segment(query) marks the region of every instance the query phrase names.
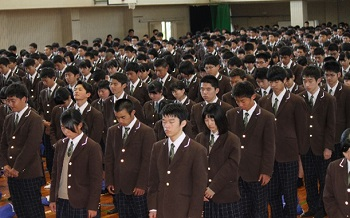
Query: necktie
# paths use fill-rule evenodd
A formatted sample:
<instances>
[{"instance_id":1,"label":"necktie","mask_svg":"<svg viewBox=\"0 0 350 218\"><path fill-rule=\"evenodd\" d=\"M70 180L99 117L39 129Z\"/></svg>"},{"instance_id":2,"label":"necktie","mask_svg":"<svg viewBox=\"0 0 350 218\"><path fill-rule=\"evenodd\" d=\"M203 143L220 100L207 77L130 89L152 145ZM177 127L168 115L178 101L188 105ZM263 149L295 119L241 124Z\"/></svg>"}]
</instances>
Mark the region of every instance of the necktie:
<instances>
[{"instance_id":1,"label":"necktie","mask_svg":"<svg viewBox=\"0 0 350 218\"><path fill-rule=\"evenodd\" d=\"M310 107L312 108L314 104L314 97L312 94L309 100Z\"/></svg>"},{"instance_id":2,"label":"necktie","mask_svg":"<svg viewBox=\"0 0 350 218\"><path fill-rule=\"evenodd\" d=\"M33 84L34 80L34 78L35 77L31 76L30 77L31 84Z\"/></svg>"},{"instance_id":3,"label":"necktie","mask_svg":"<svg viewBox=\"0 0 350 218\"><path fill-rule=\"evenodd\" d=\"M14 120L15 126L16 127L17 126L19 121L19 116L17 112L15 116L15 122Z\"/></svg>"},{"instance_id":4,"label":"necktie","mask_svg":"<svg viewBox=\"0 0 350 218\"><path fill-rule=\"evenodd\" d=\"M263 96L266 96L267 95L267 91L265 89L263 92Z\"/></svg>"},{"instance_id":5,"label":"necktie","mask_svg":"<svg viewBox=\"0 0 350 218\"><path fill-rule=\"evenodd\" d=\"M134 85L131 85L130 91L131 95L133 94L134 90Z\"/></svg>"},{"instance_id":6,"label":"necktie","mask_svg":"<svg viewBox=\"0 0 350 218\"><path fill-rule=\"evenodd\" d=\"M62 71L57 72L59 73L59 77L62 77Z\"/></svg>"},{"instance_id":7,"label":"necktie","mask_svg":"<svg viewBox=\"0 0 350 218\"><path fill-rule=\"evenodd\" d=\"M273 105L274 114L276 114L278 109L278 99L276 96L275 101Z\"/></svg>"},{"instance_id":8,"label":"necktie","mask_svg":"<svg viewBox=\"0 0 350 218\"><path fill-rule=\"evenodd\" d=\"M123 128L125 129L122 139L123 139L123 143L125 144L125 142L128 136L128 131L131 129L128 127Z\"/></svg>"},{"instance_id":9,"label":"necktie","mask_svg":"<svg viewBox=\"0 0 350 218\"><path fill-rule=\"evenodd\" d=\"M190 81L188 80L186 80L186 87L189 87L190 83Z\"/></svg>"},{"instance_id":10,"label":"necktie","mask_svg":"<svg viewBox=\"0 0 350 218\"><path fill-rule=\"evenodd\" d=\"M350 172L348 172L348 186L350 186Z\"/></svg>"},{"instance_id":11,"label":"necktie","mask_svg":"<svg viewBox=\"0 0 350 218\"><path fill-rule=\"evenodd\" d=\"M174 147L175 149L175 145L172 143L171 142L171 146L169 154L169 162L171 162L174 156L175 152Z\"/></svg>"},{"instance_id":12,"label":"necktie","mask_svg":"<svg viewBox=\"0 0 350 218\"><path fill-rule=\"evenodd\" d=\"M159 113L159 103L157 102L155 102L154 106L154 110L157 112L155 113Z\"/></svg>"},{"instance_id":13,"label":"necktie","mask_svg":"<svg viewBox=\"0 0 350 218\"><path fill-rule=\"evenodd\" d=\"M329 94L333 95L332 94L333 90L331 89L329 89Z\"/></svg>"},{"instance_id":14,"label":"necktie","mask_svg":"<svg viewBox=\"0 0 350 218\"><path fill-rule=\"evenodd\" d=\"M72 140L71 142L67 152L68 157L70 157L72 155L73 149L74 144Z\"/></svg>"},{"instance_id":15,"label":"necktie","mask_svg":"<svg viewBox=\"0 0 350 218\"><path fill-rule=\"evenodd\" d=\"M214 144L214 134L212 134L210 135L209 146L209 154Z\"/></svg>"},{"instance_id":16,"label":"necktie","mask_svg":"<svg viewBox=\"0 0 350 218\"><path fill-rule=\"evenodd\" d=\"M243 120L244 124L245 128L246 127L248 123L249 114L250 113L246 112Z\"/></svg>"},{"instance_id":17,"label":"necktie","mask_svg":"<svg viewBox=\"0 0 350 218\"><path fill-rule=\"evenodd\" d=\"M85 76L83 79L83 82L87 82L87 78Z\"/></svg>"},{"instance_id":18,"label":"necktie","mask_svg":"<svg viewBox=\"0 0 350 218\"><path fill-rule=\"evenodd\" d=\"M49 87L48 90L48 99L50 99L52 91Z\"/></svg>"}]
</instances>

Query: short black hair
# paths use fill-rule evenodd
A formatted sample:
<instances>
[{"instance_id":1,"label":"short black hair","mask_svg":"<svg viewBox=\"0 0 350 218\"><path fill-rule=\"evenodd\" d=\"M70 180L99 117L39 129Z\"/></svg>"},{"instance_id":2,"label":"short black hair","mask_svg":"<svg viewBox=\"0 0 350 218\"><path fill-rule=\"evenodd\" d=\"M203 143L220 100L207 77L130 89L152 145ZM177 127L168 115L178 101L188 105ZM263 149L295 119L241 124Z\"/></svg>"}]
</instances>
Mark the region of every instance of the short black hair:
<instances>
[{"instance_id":1,"label":"short black hair","mask_svg":"<svg viewBox=\"0 0 350 218\"><path fill-rule=\"evenodd\" d=\"M340 148L342 152L347 152L350 147L350 128L345 129L341 136L340 143Z\"/></svg>"},{"instance_id":2,"label":"short black hair","mask_svg":"<svg viewBox=\"0 0 350 218\"><path fill-rule=\"evenodd\" d=\"M81 86L85 89L86 93L88 93L92 94L93 90L92 86L88 83L82 81L78 81L76 86L79 85L83 85Z\"/></svg>"},{"instance_id":3,"label":"short black hair","mask_svg":"<svg viewBox=\"0 0 350 218\"><path fill-rule=\"evenodd\" d=\"M325 61L323 68L324 66L324 71L329 71L337 73L341 72L341 68L340 64L336 61L327 61L326 63Z\"/></svg>"},{"instance_id":4,"label":"short black hair","mask_svg":"<svg viewBox=\"0 0 350 218\"><path fill-rule=\"evenodd\" d=\"M62 57L63 56L58 55L54 56L53 61L54 64L59 63L60 63L64 62L64 58Z\"/></svg>"},{"instance_id":5,"label":"short black hair","mask_svg":"<svg viewBox=\"0 0 350 218\"><path fill-rule=\"evenodd\" d=\"M125 85L128 81L128 78L125 74L121 73L116 73L112 75L111 74L110 79L114 79L116 80L123 85L124 83Z\"/></svg>"},{"instance_id":6,"label":"short black hair","mask_svg":"<svg viewBox=\"0 0 350 218\"><path fill-rule=\"evenodd\" d=\"M102 80L98 82L97 85L97 90L104 89L110 90L109 91L111 94L110 87L109 88L110 84L107 80Z\"/></svg>"},{"instance_id":7,"label":"short black hair","mask_svg":"<svg viewBox=\"0 0 350 218\"><path fill-rule=\"evenodd\" d=\"M166 105L162 108L162 109L160 113L163 116L161 117L169 116L179 118L180 122L180 123L185 120L186 120L188 116L188 112L186 108L183 104L175 103L171 103Z\"/></svg>"},{"instance_id":8,"label":"short black hair","mask_svg":"<svg viewBox=\"0 0 350 218\"><path fill-rule=\"evenodd\" d=\"M79 68L92 68L91 62L89 60L85 60L83 61L79 64Z\"/></svg>"},{"instance_id":9,"label":"short black hair","mask_svg":"<svg viewBox=\"0 0 350 218\"><path fill-rule=\"evenodd\" d=\"M323 48L318 47L314 49L314 55L320 55L324 56L325 54L325 52Z\"/></svg>"},{"instance_id":10,"label":"short black hair","mask_svg":"<svg viewBox=\"0 0 350 218\"><path fill-rule=\"evenodd\" d=\"M32 43L30 44L29 45L29 46L34 48L37 49L37 44L36 43Z\"/></svg>"},{"instance_id":11,"label":"short black hair","mask_svg":"<svg viewBox=\"0 0 350 218\"><path fill-rule=\"evenodd\" d=\"M128 99L120 99L116 101L114 106L114 110L115 112L119 112L125 109L130 115L131 113L134 109L134 105L132 101Z\"/></svg>"},{"instance_id":12,"label":"short black hair","mask_svg":"<svg viewBox=\"0 0 350 218\"><path fill-rule=\"evenodd\" d=\"M202 120L204 121L206 117L213 118L218 129L219 135L224 134L228 132L228 121L224 111L220 105L216 103L210 103L205 106L204 107L202 111ZM207 126L204 131L206 134L210 134L210 131Z\"/></svg>"},{"instance_id":13,"label":"short black hair","mask_svg":"<svg viewBox=\"0 0 350 218\"><path fill-rule=\"evenodd\" d=\"M41 68L40 77L43 78L52 78L56 77L56 75L54 69L49 67L44 67L46 68Z\"/></svg>"},{"instance_id":14,"label":"short black hair","mask_svg":"<svg viewBox=\"0 0 350 218\"><path fill-rule=\"evenodd\" d=\"M175 91L176 90L186 90L186 86L184 82L180 80L178 81L177 81L173 83L171 83L169 88L171 92Z\"/></svg>"},{"instance_id":15,"label":"short black hair","mask_svg":"<svg viewBox=\"0 0 350 218\"><path fill-rule=\"evenodd\" d=\"M54 94L54 100L56 105L59 105L64 104L64 101L68 100L71 95L70 91L67 88L63 87L59 87Z\"/></svg>"},{"instance_id":16,"label":"short black hair","mask_svg":"<svg viewBox=\"0 0 350 218\"><path fill-rule=\"evenodd\" d=\"M23 66L24 67L35 66L35 60L31 58L28 58L24 61Z\"/></svg>"},{"instance_id":17,"label":"short black hair","mask_svg":"<svg viewBox=\"0 0 350 218\"><path fill-rule=\"evenodd\" d=\"M317 82L317 80L322 77L321 76L320 68L319 68L316 66L311 66L311 65L304 68L304 70L302 72L302 77L309 77L314 78Z\"/></svg>"},{"instance_id":18,"label":"short black hair","mask_svg":"<svg viewBox=\"0 0 350 218\"><path fill-rule=\"evenodd\" d=\"M350 72L346 72L348 73L345 73L343 79L346 80L350 80Z\"/></svg>"},{"instance_id":19,"label":"short black hair","mask_svg":"<svg viewBox=\"0 0 350 218\"><path fill-rule=\"evenodd\" d=\"M140 71L140 68L138 63L134 62L130 62L126 64L125 68L125 72L132 71L136 73Z\"/></svg>"},{"instance_id":20,"label":"short black hair","mask_svg":"<svg viewBox=\"0 0 350 218\"><path fill-rule=\"evenodd\" d=\"M65 70L64 69L64 73L68 73L69 72L75 75L79 75L79 69L77 67L73 66L67 66Z\"/></svg>"},{"instance_id":21,"label":"short black hair","mask_svg":"<svg viewBox=\"0 0 350 218\"><path fill-rule=\"evenodd\" d=\"M179 73L182 73L186 75L191 75L195 74L195 72L193 64L189 61L182 61L179 66Z\"/></svg>"},{"instance_id":22,"label":"short black hair","mask_svg":"<svg viewBox=\"0 0 350 218\"><path fill-rule=\"evenodd\" d=\"M164 96L165 92L164 94L165 90L165 89L162 85L162 83L156 80L154 81L153 81L149 84L147 88L149 94L150 93L156 94L159 93L163 93Z\"/></svg>"},{"instance_id":23,"label":"short black hair","mask_svg":"<svg viewBox=\"0 0 350 218\"><path fill-rule=\"evenodd\" d=\"M294 53L293 52L291 48L287 46L284 46L280 48L279 51L279 55L282 56L290 56Z\"/></svg>"},{"instance_id":24,"label":"short black hair","mask_svg":"<svg viewBox=\"0 0 350 218\"><path fill-rule=\"evenodd\" d=\"M238 76L243 80L245 77L246 79L246 73L243 69L237 68L236 68L232 70L229 75L230 78Z\"/></svg>"},{"instance_id":25,"label":"short black hair","mask_svg":"<svg viewBox=\"0 0 350 218\"><path fill-rule=\"evenodd\" d=\"M286 79L286 72L284 68L279 66L272 66L272 67L268 69L267 76L267 80L270 81L276 81L280 80L280 81L284 82L284 79Z\"/></svg>"},{"instance_id":26,"label":"short black hair","mask_svg":"<svg viewBox=\"0 0 350 218\"><path fill-rule=\"evenodd\" d=\"M241 59L235 56L235 57L230 58L228 61L228 66L235 66L239 68L243 65L243 63Z\"/></svg>"},{"instance_id":27,"label":"short black hair","mask_svg":"<svg viewBox=\"0 0 350 218\"><path fill-rule=\"evenodd\" d=\"M250 55L246 55L244 58L244 63L255 63L256 61L256 57L254 55L248 54Z\"/></svg>"},{"instance_id":28,"label":"short black hair","mask_svg":"<svg viewBox=\"0 0 350 218\"><path fill-rule=\"evenodd\" d=\"M204 60L203 66L204 64L204 66L207 65L212 65L216 66L220 64L220 62L218 58L216 56L212 55L208 55Z\"/></svg>"},{"instance_id":29,"label":"short black hair","mask_svg":"<svg viewBox=\"0 0 350 218\"><path fill-rule=\"evenodd\" d=\"M7 87L6 90L6 97L16 97L20 99L22 99L24 97L28 98L28 91L25 85L18 83L13 83Z\"/></svg>"},{"instance_id":30,"label":"short black hair","mask_svg":"<svg viewBox=\"0 0 350 218\"><path fill-rule=\"evenodd\" d=\"M200 81L200 85L202 83L207 83L212 84L210 85L216 89L217 88L219 88L219 83L218 79L214 76L210 75L208 75L204 76Z\"/></svg>"},{"instance_id":31,"label":"short black hair","mask_svg":"<svg viewBox=\"0 0 350 218\"><path fill-rule=\"evenodd\" d=\"M161 67L166 68L168 65L167 61L163 58L160 58L154 61L154 67Z\"/></svg>"},{"instance_id":32,"label":"short black hair","mask_svg":"<svg viewBox=\"0 0 350 218\"><path fill-rule=\"evenodd\" d=\"M6 57L1 57L0 60L0 65L5 65L6 66L10 63L8 58Z\"/></svg>"},{"instance_id":33,"label":"short black hair","mask_svg":"<svg viewBox=\"0 0 350 218\"><path fill-rule=\"evenodd\" d=\"M255 73L254 77L255 81L257 79L263 80L268 78L267 77L268 68L264 67L262 68L257 68Z\"/></svg>"},{"instance_id":34,"label":"short black hair","mask_svg":"<svg viewBox=\"0 0 350 218\"><path fill-rule=\"evenodd\" d=\"M247 81L242 81L244 82L238 82L235 86L232 91L232 93L235 98L238 97L238 98L242 97L246 97L250 98L255 94L255 90L253 84Z\"/></svg>"},{"instance_id":35,"label":"short black hair","mask_svg":"<svg viewBox=\"0 0 350 218\"><path fill-rule=\"evenodd\" d=\"M81 113L77 110L73 108L70 108L62 113L60 119L61 124L64 128L68 129L73 132L76 133L76 131L75 126L79 125L81 122L83 125L82 131L85 133L87 132L87 126L84 122Z\"/></svg>"}]
</instances>

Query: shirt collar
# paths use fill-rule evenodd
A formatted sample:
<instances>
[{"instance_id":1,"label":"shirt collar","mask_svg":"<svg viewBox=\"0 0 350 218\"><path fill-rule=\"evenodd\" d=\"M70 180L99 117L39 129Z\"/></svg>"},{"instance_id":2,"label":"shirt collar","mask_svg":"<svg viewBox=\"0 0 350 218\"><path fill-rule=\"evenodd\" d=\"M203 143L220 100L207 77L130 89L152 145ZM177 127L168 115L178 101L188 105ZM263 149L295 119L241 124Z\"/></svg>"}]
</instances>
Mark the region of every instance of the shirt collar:
<instances>
[{"instance_id":1,"label":"shirt collar","mask_svg":"<svg viewBox=\"0 0 350 218\"><path fill-rule=\"evenodd\" d=\"M313 95L309 92L307 90L309 100L312 95L314 98L314 102L316 100L318 95L320 91L320 88L318 88L318 89Z\"/></svg>"},{"instance_id":2,"label":"shirt collar","mask_svg":"<svg viewBox=\"0 0 350 218\"><path fill-rule=\"evenodd\" d=\"M250 117L251 117L257 106L257 104L254 100L254 104L253 107L248 110L249 111L243 110L243 117L244 117L246 112L248 112L249 116Z\"/></svg>"},{"instance_id":3,"label":"shirt collar","mask_svg":"<svg viewBox=\"0 0 350 218\"><path fill-rule=\"evenodd\" d=\"M289 70L292 64L292 60L291 59L287 65L284 65L282 62L282 67L287 67Z\"/></svg>"},{"instance_id":4,"label":"shirt collar","mask_svg":"<svg viewBox=\"0 0 350 218\"><path fill-rule=\"evenodd\" d=\"M273 91L272 101L274 102L276 97L277 97L279 103L282 101L284 94L285 96L286 91L285 87L282 92L277 96L275 94Z\"/></svg>"},{"instance_id":5,"label":"shirt collar","mask_svg":"<svg viewBox=\"0 0 350 218\"><path fill-rule=\"evenodd\" d=\"M17 120L20 120L25 111L29 108L28 105L28 103L22 110L16 113L16 116L18 114L19 119Z\"/></svg>"},{"instance_id":6,"label":"shirt collar","mask_svg":"<svg viewBox=\"0 0 350 218\"><path fill-rule=\"evenodd\" d=\"M268 88L266 90L262 88L261 89L261 93L263 96L265 90L267 94L267 96L270 92L271 87L269 85Z\"/></svg>"},{"instance_id":7,"label":"shirt collar","mask_svg":"<svg viewBox=\"0 0 350 218\"><path fill-rule=\"evenodd\" d=\"M160 80L163 82L163 87L164 85L164 84L166 81L169 75L169 73L165 73L167 74Z\"/></svg>"},{"instance_id":8,"label":"shirt collar","mask_svg":"<svg viewBox=\"0 0 350 218\"><path fill-rule=\"evenodd\" d=\"M328 83L327 84L328 92L331 88L334 94L336 88L337 88L339 81L337 81L336 85L334 87L330 87Z\"/></svg>"},{"instance_id":9,"label":"shirt collar","mask_svg":"<svg viewBox=\"0 0 350 218\"><path fill-rule=\"evenodd\" d=\"M217 95L214 100L211 102L209 102L205 101L206 105L210 103L217 103L218 99Z\"/></svg>"},{"instance_id":10,"label":"shirt collar","mask_svg":"<svg viewBox=\"0 0 350 218\"><path fill-rule=\"evenodd\" d=\"M132 83L130 84L134 86L134 90L138 84L140 80L139 77L135 83Z\"/></svg>"},{"instance_id":11,"label":"shirt collar","mask_svg":"<svg viewBox=\"0 0 350 218\"><path fill-rule=\"evenodd\" d=\"M70 143L73 142L73 152L74 150L78 144L79 142L82 138L84 134L82 133L84 132L81 133L73 139L70 139L69 141L69 145L68 143L67 149L69 149Z\"/></svg>"},{"instance_id":12,"label":"shirt collar","mask_svg":"<svg viewBox=\"0 0 350 218\"><path fill-rule=\"evenodd\" d=\"M82 115L84 111L88 105L88 104L87 100L80 108L77 103L76 105L75 103L75 109L79 110Z\"/></svg>"},{"instance_id":13,"label":"shirt collar","mask_svg":"<svg viewBox=\"0 0 350 218\"><path fill-rule=\"evenodd\" d=\"M295 85L295 81L292 86L289 88L288 89L291 93L293 89L296 84ZM286 87L286 89L287 89L287 88Z\"/></svg>"},{"instance_id":14,"label":"shirt collar","mask_svg":"<svg viewBox=\"0 0 350 218\"><path fill-rule=\"evenodd\" d=\"M49 88L51 91L52 94L55 89L57 85L57 83L54 83L53 87Z\"/></svg>"},{"instance_id":15,"label":"shirt collar","mask_svg":"<svg viewBox=\"0 0 350 218\"><path fill-rule=\"evenodd\" d=\"M193 75L186 81L191 82L192 81L195 75Z\"/></svg>"},{"instance_id":16,"label":"shirt collar","mask_svg":"<svg viewBox=\"0 0 350 218\"><path fill-rule=\"evenodd\" d=\"M113 94L114 99L113 97L114 100L114 104L117 100L122 99L123 99L125 93L124 90L122 93L118 98L114 95Z\"/></svg>"},{"instance_id":17,"label":"shirt collar","mask_svg":"<svg viewBox=\"0 0 350 218\"><path fill-rule=\"evenodd\" d=\"M168 142L169 152L170 150L172 142L175 146L174 151L175 149L175 154L177 150L180 146L184 139L185 139L186 135L183 131L180 136L179 136L173 143L169 137L168 140L169 138Z\"/></svg>"},{"instance_id":18,"label":"shirt collar","mask_svg":"<svg viewBox=\"0 0 350 218\"><path fill-rule=\"evenodd\" d=\"M129 128L129 134L130 132L130 131L133 127L135 124L137 120L137 119L135 116L134 118L130 123L130 124L124 127L123 128L124 132L125 130L125 128Z\"/></svg>"},{"instance_id":19,"label":"shirt collar","mask_svg":"<svg viewBox=\"0 0 350 218\"><path fill-rule=\"evenodd\" d=\"M164 96L163 96L159 99L161 100L155 101L155 102L159 104L164 98Z\"/></svg>"}]
</instances>

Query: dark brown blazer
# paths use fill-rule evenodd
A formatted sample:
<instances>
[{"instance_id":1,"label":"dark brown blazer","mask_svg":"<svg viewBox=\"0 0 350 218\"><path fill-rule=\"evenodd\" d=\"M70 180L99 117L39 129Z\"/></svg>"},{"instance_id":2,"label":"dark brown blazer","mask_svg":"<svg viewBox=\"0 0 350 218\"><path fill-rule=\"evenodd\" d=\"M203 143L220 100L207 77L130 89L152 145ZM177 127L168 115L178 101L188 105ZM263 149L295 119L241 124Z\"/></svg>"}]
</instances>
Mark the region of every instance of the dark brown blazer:
<instances>
[{"instance_id":1,"label":"dark brown blazer","mask_svg":"<svg viewBox=\"0 0 350 218\"><path fill-rule=\"evenodd\" d=\"M157 112L154 108L154 103L152 100L145 103L143 107L143 113L145 117L145 124L153 128L156 122L161 119L161 115L159 113L165 105L166 105L173 102L172 100L169 100L165 98L159 103L159 110L158 114Z\"/></svg>"},{"instance_id":2,"label":"dark brown blazer","mask_svg":"<svg viewBox=\"0 0 350 218\"><path fill-rule=\"evenodd\" d=\"M156 141L155 135L153 129L140 122L137 120L131 130L126 140L125 144L123 144L122 126L117 124L109 128L107 135L105 158L106 186L114 185L116 193L120 191L127 195L132 195L135 187L145 190L147 190L148 185L150 157L152 148L152 146Z\"/></svg>"},{"instance_id":3,"label":"dark brown blazer","mask_svg":"<svg viewBox=\"0 0 350 218\"><path fill-rule=\"evenodd\" d=\"M192 108L190 121L192 126L192 131L194 135L196 135L203 131L207 128L202 118L202 111L207 102L203 101L194 105L193 106ZM220 105L226 114L226 112L233 107L227 103L224 102L219 99L218 100L216 103Z\"/></svg>"},{"instance_id":4,"label":"dark brown blazer","mask_svg":"<svg viewBox=\"0 0 350 218\"><path fill-rule=\"evenodd\" d=\"M339 143L341 135L346 128L350 128L350 88L344 85L339 82L334 94L334 96L336 99L337 106L336 109L336 124L335 143ZM326 85L323 87L326 92L328 92L328 89Z\"/></svg>"},{"instance_id":5,"label":"dark brown blazer","mask_svg":"<svg viewBox=\"0 0 350 218\"><path fill-rule=\"evenodd\" d=\"M102 180L102 152L100 146L94 141L86 135L84 134L74 150L68 164L68 175L67 179L69 203L74 208L84 208L97 211L99 206ZM59 188L64 158L66 154L69 141L68 137L57 141L54 158L50 194L50 202L56 202L58 197Z\"/></svg>"},{"instance_id":6,"label":"dark brown blazer","mask_svg":"<svg viewBox=\"0 0 350 218\"><path fill-rule=\"evenodd\" d=\"M54 100L54 97L55 93L59 87L59 85L56 85L56 87L49 97L48 96L48 92L49 94L48 88L42 89L40 92L39 98L38 101L38 111L41 116L47 121L50 121L53 108L57 105L56 104Z\"/></svg>"},{"instance_id":7,"label":"dark brown blazer","mask_svg":"<svg viewBox=\"0 0 350 218\"><path fill-rule=\"evenodd\" d=\"M166 94L165 92L164 97L170 100L175 100L175 97L173 96L171 91L170 90L170 85L173 83L177 82L179 80L177 79L170 74L169 75L163 85L166 89ZM157 80L161 81L160 79Z\"/></svg>"},{"instance_id":8,"label":"dark brown blazer","mask_svg":"<svg viewBox=\"0 0 350 218\"><path fill-rule=\"evenodd\" d=\"M303 84L302 79L302 75L303 67L299 64L295 62L292 62L292 64L290 68L290 69L293 73L295 77L295 83L299 85L302 85Z\"/></svg>"},{"instance_id":9,"label":"dark brown blazer","mask_svg":"<svg viewBox=\"0 0 350 218\"><path fill-rule=\"evenodd\" d=\"M329 218L337 218L350 216L349 196L348 175L348 164L346 158L341 158L330 163L328 167L325 182L325 186L323 194L323 199L325 210Z\"/></svg>"},{"instance_id":10,"label":"dark brown blazer","mask_svg":"<svg viewBox=\"0 0 350 218\"><path fill-rule=\"evenodd\" d=\"M174 156L173 160L169 164L169 152L167 139L159 141L153 145L150 167L148 199L148 206L149 210L153 209L157 209L157 217L162 218L178 218L182 217L201 218L203 207L203 197L207 183L207 157L205 147L186 136Z\"/></svg>"},{"instance_id":11,"label":"dark brown blazer","mask_svg":"<svg viewBox=\"0 0 350 218\"><path fill-rule=\"evenodd\" d=\"M304 149L301 149L306 146L307 140L307 108L305 101L301 97L291 93L287 91L283 97L282 101L281 101L276 114L275 115L276 126L277 130L275 136L276 134L276 150L275 157L276 161L281 162L286 162L297 161L299 157L300 151ZM262 97L259 101L259 105L273 114L272 101L272 94Z\"/></svg>"},{"instance_id":12,"label":"dark brown blazer","mask_svg":"<svg viewBox=\"0 0 350 218\"><path fill-rule=\"evenodd\" d=\"M239 175L238 170L241 157L241 144L240 140L236 135L229 131L218 136L209 154L209 147L210 135L202 132L197 135L195 140L205 147L208 153L208 181L207 186L216 193L213 198L212 197L213 202L220 204L221 203L230 203L237 202L240 198L239 187L238 183Z\"/></svg>"},{"instance_id":13,"label":"dark brown blazer","mask_svg":"<svg viewBox=\"0 0 350 218\"><path fill-rule=\"evenodd\" d=\"M103 115L104 117L106 130L110 127L118 123L117 122L114 112L114 105L115 105L114 101L114 97L113 95L109 97L104 101L104 107L103 105L104 110ZM121 98L130 100L133 102L136 113L135 114L138 120L144 123L145 119L143 110L141 105L139 101L135 98L125 93L123 97Z\"/></svg>"},{"instance_id":14,"label":"dark brown blazer","mask_svg":"<svg viewBox=\"0 0 350 218\"><path fill-rule=\"evenodd\" d=\"M52 111L50 127L50 139L51 145L55 145L58 140L65 138L65 136L62 131L61 129L60 118L65 109L64 107L60 105L56 105L53 109ZM70 108L74 107L74 101L70 106Z\"/></svg>"},{"instance_id":15,"label":"dark brown blazer","mask_svg":"<svg viewBox=\"0 0 350 218\"><path fill-rule=\"evenodd\" d=\"M257 88L255 91L257 94L263 97L263 92L262 94L261 88ZM268 94L272 94L273 92L273 91L270 87L270 90Z\"/></svg>"},{"instance_id":16,"label":"dark brown blazer","mask_svg":"<svg viewBox=\"0 0 350 218\"><path fill-rule=\"evenodd\" d=\"M154 127L154 131L156 136L156 140L158 141L164 139L168 138L167 137L164 131L164 129L162 125L162 120L158 120L155 125ZM195 137L192 132L192 128L189 120L186 120L187 124L186 125L183 129L184 132L189 138L194 139Z\"/></svg>"},{"instance_id":17,"label":"dark brown blazer","mask_svg":"<svg viewBox=\"0 0 350 218\"><path fill-rule=\"evenodd\" d=\"M187 98L183 104L186 108L188 112L188 115L187 119L190 119L191 111L193 105L196 104L196 103L189 98L188 99L188 95ZM174 102L175 103L177 103L176 99Z\"/></svg>"},{"instance_id":18,"label":"dark brown blazer","mask_svg":"<svg viewBox=\"0 0 350 218\"><path fill-rule=\"evenodd\" d=\"M225 93L222 97L222 101L227 103L231 105L235 108L235 107L239 107L238 106L234 97L232 93L232 91ZM261 95L257 94L256 95L255 101L258 102L261 97Z\"/></svg>"},{"instance_id":19,"label":"dark brown blazer","mask_svg":"<svg viewBox=\"0 0 350 218\"><path fill-rule=\"evenodd\" d=\"M244 126L243 117L243 110L240 108L233 108L226 113L229 125L228 127L230 131L235 133L241 139L241 160L239 166L239 174L244 181L249 182L256 182L261 174L272 176L275 157L275 136L276 128L274 116L273 114L257 105L246 127Z\"/></svg>"},{"instance_id":20,"label":"dark brown blazer","mask_svg":"<svg viewBox=\"0 0 350 218\"><path fill-rule=\"evenodd\" d=\"M35 78L33 83L31 83L31 82L28 75L24 77L22 77L22 81L26 87L29 93L29 99L34 103L33 107L35 108L33 109L39 110L39 103L38 101L41 90L45 88L44 84L43 83L39 77L39 74L37 74Z\"/></svg>"},{"instance_id":21,"label":"dark brown blazer","mask_svg":"<svg viewBox=\"0 0 350 218\"><path fill-rule=\"evenodd\" d=\"M218 78L217 78L219 82L219 92L217 93L217 97L220 99L222 99L222 95L232 90L232 86L231 86L229 77L219 74ZM203 101L203 99L201 95L199 93L199 101ZM199 90L200 88L200 83L199 85Z\"/></svg>"},{"instance_id":22,"label":"dark brown blazer","mask_svg":"<svg viewBox=\"0 0 350 218\"><path fill-rule=\"evenodd\" d=\"M195 102L199 102L200 91L199 87L200 83L199 84L200 78L198 76L194 76L194 77L187 88L186 89L187 95L191 100ZM186 83L186 81L183 82Z\"/></svg>"},{"instance_id":23,"label":"dark brown blazer","mask_svg":"<svg viewBox=\"0 0 350 218\"><path fill-rule=\"evenodd\" d=\"M308 151L310 147L314 155L323 156L323 152L325 148L332 150L334 150L335 138L336 114L336 98L326 92L321 88L313 107L310 106L307 91L300 93L300 95L308 105L307 110L307 119L308 129L307 142L305 147L300 150L300 154L305 155Z\"/></svg>"},{"instance_id":24,"label":"dark brown blazer","mask_svg":"<svg viewBox=\"0 0 350 218\"><path fill-rule=\"evenodd\" d=\"M295 84L291 92L291 93L296 94L298 94L306 90L305 89L302 85Z\"/></svg>"},{"instance_id":25,"label":"dark brown blazer","mask_svg":"<svg viewBox=\"0 0 350 218\"><path fill-rule=\"evenodd\" d=\"M19 173L18 179L31 179L44 176L43 175L40 152L40 147L44 126L43 128L42 118L36 113L32 109L28 108L21 117L16 127L14 123L15 117L15 113L9 114L5 119L0 148L0 166L8 165L18 171Z\"/></svg>"},{"instance_id":26,"label":"dark brown blazer","mask_svg":"<svg viewBox=\"0 0 350 218\"><path fill-rule=\"evenodd\" d=\"M139 81L139 82L134 89L133 94L130 94L130 88L131 84L129 83L128 87L125 90L125 92L129 95L133 96L135 98L140 102L141 106L143 106L145 102L149 101L150 99L150 98L148 94L147 85L141 81Z\"/></svg>"},{"instance_id":27,"label":"dark brown blazer","mask_svg":"<svg viewBox=\"0 0 350 218\"><path fill-rule=\"evenodd\" d=\"M93 107L89 104L88 105L85 109L82 115L82 117L88 128L87 135L89 137L96 142L100 142L102 138L103 133L105 129L104 125L103 114L99 111Z\"/></svg>"},{"instance_id":28,"label":"dark brown blazer","mask_svg":"<svg viewBox=\"0 0 350 218\"><path fill-rule=\"evenodd\" d=\"M0 104L0 143L1 141L1 140L4 124L5 119L8 114L12 113L12 111L10 107L6 104Z\"/></svg>"},{"instance_id":29,"label":"dark brown blazer","mask_svg":"<svg viewBox=\"0 0 350 218\"><path fill-rule=\"evenodd\" d=\"M104 107L103 100L101 98L94 100L91 104L92 108L93 107L102 113L104 112Z\"/></svg>"}]
</instances>

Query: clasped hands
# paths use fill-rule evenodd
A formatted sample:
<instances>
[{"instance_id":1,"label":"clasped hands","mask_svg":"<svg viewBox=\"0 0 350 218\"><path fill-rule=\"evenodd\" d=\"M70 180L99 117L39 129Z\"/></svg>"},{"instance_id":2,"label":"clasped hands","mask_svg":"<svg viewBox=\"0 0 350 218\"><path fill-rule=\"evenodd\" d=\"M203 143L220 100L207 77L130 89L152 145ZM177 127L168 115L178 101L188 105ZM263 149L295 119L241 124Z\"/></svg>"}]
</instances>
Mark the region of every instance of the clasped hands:
<instances>
[{"instance_id":1,"label":"clasped hands","mask_svg":"<svg viewBox=\"0 0 350 218\"><path fill-rule=\"evenodd\" d=\"M4 166L4 175L7 177L13 178L14 176L14 178L19 176L19 172L13 168L12 169L9 165L5 165L7 166Z\"/></svg>"}]
</instances>

